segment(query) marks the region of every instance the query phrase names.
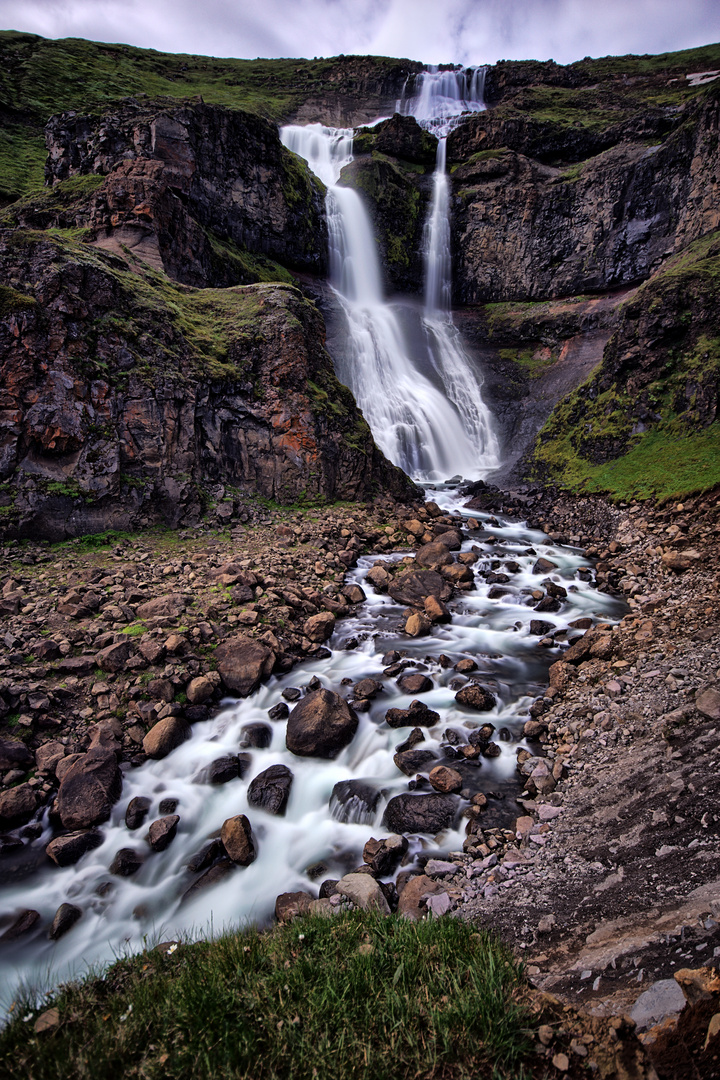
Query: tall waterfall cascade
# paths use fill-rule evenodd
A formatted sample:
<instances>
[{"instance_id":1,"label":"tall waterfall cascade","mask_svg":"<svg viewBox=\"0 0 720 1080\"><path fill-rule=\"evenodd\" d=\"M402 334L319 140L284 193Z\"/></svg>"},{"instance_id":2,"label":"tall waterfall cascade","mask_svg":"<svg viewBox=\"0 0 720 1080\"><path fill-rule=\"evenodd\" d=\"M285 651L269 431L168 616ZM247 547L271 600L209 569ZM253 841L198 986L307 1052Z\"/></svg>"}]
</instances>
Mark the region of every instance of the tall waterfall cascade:
<instances>
[{"instance_id":1,"label":"tall waterfall cascade","mask_svg":"<svg viewBox=\"0 0 720 1080\"><path fill-rule=\"evenodd\" d=\"M490 411L481 397L481 378L464 349L450 313L451 281L449 190L445 168L445 137L440 137L432 203L424 234L425 298L422 320L422 348L410 348L397 304L385 300L377 248L369 215L358 193L340 183L342 171L352 159L352 129L331 129L317 124L305 126L292 125L281 128L282 143L303 158L328 187L327 204L330 280L346 323L346 345L335 359L338 376L351 388L377 442L388 458L420 482L440 480L459 474L469 479L485 475L499 465L499 448ZM483 108L481 99L484 68L469 73L463 69L456 72L427 72L420 75L418 96L399 103L400 112L417 117L430 131L444 133L465 111Z\"/></svg>"}]
</instances>

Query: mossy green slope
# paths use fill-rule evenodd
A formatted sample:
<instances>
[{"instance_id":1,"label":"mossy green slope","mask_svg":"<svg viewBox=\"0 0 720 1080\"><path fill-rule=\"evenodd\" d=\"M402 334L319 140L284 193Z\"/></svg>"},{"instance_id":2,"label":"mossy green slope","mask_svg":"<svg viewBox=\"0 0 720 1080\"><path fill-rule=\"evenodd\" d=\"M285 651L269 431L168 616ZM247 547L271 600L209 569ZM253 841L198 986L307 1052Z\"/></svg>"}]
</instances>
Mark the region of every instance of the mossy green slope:
<instances>
[{"instance_id":1,"label":"mossy green slope","mask_svg":"<svg viewBox=\"0 0 720 1080\"><path fill-rule=\"evenodd\" d=\"M130 1080L210 1080L291 1078L302 1080L408 1080L412 1077L452 1076L454 1080L493 1076L523 1078L531 1046L525 1030L530 1015L517 1003L522 977L509 951L458 919L416 922L357 913L333 918L307 917L265 933L232 934L217 941L152 950L116 964L105 976L61 989L49 1004L59 1010L60 1025L50 1034L34 1034L37 1011L20 1002L13 1011L18 1017L0 1035L0 1070L5 1078L33 1076L33 1080L113 1080L120 1075Z\"/></svg>"},{"instance_id":2,"label":"mossy green slope","mask_svg":"<svg viewBox=\"0 0 720 1080\"><path fill-rule=\"evenodd\" d=\"M669 261L621 308L620 322L606 348L602 363L591 377L558 405L538 437L531 467L536 476L574 491L604 491L618 498L679 497L720 484L720 423L717 416L720 393L720 339L716 315L720 304L720 232L697 241Z\"/></svg>"}]
</instances>

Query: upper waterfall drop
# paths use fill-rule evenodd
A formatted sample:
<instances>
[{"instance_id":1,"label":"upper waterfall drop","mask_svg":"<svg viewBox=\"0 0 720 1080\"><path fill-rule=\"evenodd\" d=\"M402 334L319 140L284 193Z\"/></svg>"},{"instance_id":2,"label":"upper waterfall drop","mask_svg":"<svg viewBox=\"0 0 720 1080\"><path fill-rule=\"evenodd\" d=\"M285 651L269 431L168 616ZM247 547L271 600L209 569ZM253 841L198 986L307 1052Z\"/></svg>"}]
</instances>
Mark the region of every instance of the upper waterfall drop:
<instances>
[{"instance_id":1,"label":"upper waterfall drop","mask_svg":"<svg viewBox=\"0 0 720 1080\"><path fill-rule=\"evenodd\" d=\"M459 473L468 479L487 474L499 465L498 446L489 410L481 398L480 383L450 316L451 282L449 192L445 170L445 138L440 139L431 214L425 232L426 291L422 329L426 347L411 355L397 307L384 299L382 274L370 218L358 192L339 183L343 168L352 161L353 130L314 125L286 125L280 132L284 146L303 157L328 188L326 205L329 237L330 280L348 325L344 355L334 357L338 376L350 387L373 432L376 441L387 457L418 481L437 481ZM460 113L485 107L481 101L484 68L446 72L427 72L420 76L420 95L404 103L404 113L418 117L430 130L445 132Z\"/></svg>"}]
</instances>

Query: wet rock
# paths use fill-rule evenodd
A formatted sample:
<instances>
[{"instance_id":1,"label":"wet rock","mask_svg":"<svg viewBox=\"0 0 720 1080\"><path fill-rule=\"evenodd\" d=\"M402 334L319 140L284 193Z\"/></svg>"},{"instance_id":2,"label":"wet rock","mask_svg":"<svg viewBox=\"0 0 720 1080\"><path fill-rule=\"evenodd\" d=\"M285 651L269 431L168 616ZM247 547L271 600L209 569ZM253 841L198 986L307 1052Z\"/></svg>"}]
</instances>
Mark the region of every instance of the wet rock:
<instances>
[{"instance_id":1,"label":"wet rock","mask_svg":"<svg viewBox=\"0 0 720 1080\"><path fill-rule=\"evenodd\" d=\"M425 614L431 623L440 624L445 624L451 622L452 618L451 613L445 604L435 596L429 596L425 598L424 605Z\"/></svg>"},{"instance_id":2,"label":"wet rock","mask_svg":"<svg viewBox=\"0 0 720 1080\"><path fill-rule=\"evenodd\" d=\"M366 576L366 578L377 591L382 592L387 591L389 585L391 581L390 576L385 568L377 564L370 568Z\"/></svg>"},{"instance_id":3,"label":"wet rock","mask_svg":"<svg viewBox=\"0 0 720 1080\"><path fill-rule=\"evenodd\" d=\"M455 700L461 705L479 711L488 711L496 706L496 700L493 694L486 688L476 683L469 683L458 691L455 695Z\"/></svg>"},{"instance_id":4,"label":"wet rock","mask_svg":"<svg viewBox=\"0 0 720 1080\"><path fill-rule=\"evenodd\" d=\"M57 940L70 930L82 916L82 909L70 903L63 903L57 910L47 936L51 940Z\"/></svg>"},{"instance_id":5,"label":"wet rock","mask_svg":"<svg viewBox=\"0 0 720 1080\"><path fill-rule=\"evenodd\" d=\"M547 574L554 570L558 569L558 564L554 563L553 561L543 557L541 557L536 560L531 572L535 575L540 574Z\"/></svg>"},{"instance_id":6,"label":"wet rock","mask_svg":"<svg viewBox=\"0 0 720 1080\"><path fill-rule=\"evenodd\" d=\"M184 718L175 716L169 716L155 724L143 739L143 749L147 756L154 759L164 758L185 741L191 737L191 731L190 726Z\"/></svg>"},{"instance_id":7,"label":"wet rock","mask_svg":"<svg viewBox=\"0 0 720 1080\"><path fill-rule=\"evenodd\" d=\"M172 814L156 820L150 825L149 829L148 838L150 845L154 851L162 851L166 849L175 837L180 819L178 815Z\"/></svg>"},{"instance_id":8,"label":"wet rock","mask_svg":"<svg viewBox=\"0 0 720 1080\"><path fill-rule=\"evenodd\" d=\"M386 808L383 819L383 824L395 833L422 833L433 835L452 825L456 814L458 805L456 797L448 794L435 794L415 795L404 793L391 799Z\"/></svg>"},{"instance_id":9,"label":"wet rock","mask_svg":"<svg viewBox=\"0 0 720 1080\"><path fill-rule=\"evenodd\" d=\"M145 859L144 855L140 850L129 848L121 848L117 852L109 868L109 872L114 875L124 877L128 877L133 875L143 866Z\"/></svg>"},{"instance_id":10,"label":"wet rock","mask_svg":"<svg viewBox=\"0 0 720 1080\"><path fill-rule=\"evenodd\" d=\"M96 825L108 819L114 804L122 793L122 778L115 754L109 750L93 749L84 754L64 775L59 788L57 799L57 812L64 827L70 829L82 829Z\"/></svg>"},{"instance_id":11,"label":"wet rock","mask_svg":"<svg viewBox=\"0 0 720 1080\"><path fill-rule=\"evenodd\" d=\"M350 584L345 586L344 586L341 592L351 604L357 604L366 600L366 595L362 587L356 584Z\"/></svg>"},{"instance_id":12,"label":"wet rock","mask_svg":"<svg viewBox=\"0 0 720 1080\"><path fill-rule=\"evenodd\" d=\"M425 702L414 700L407 709L391 709L386 712L385 721L391 728L398 728L410 726L433 727L440 722L440 714L429 709Z\"/></svg>"},{"instance_id":13,"label":"wet rock","mask_svg":"<svg viewBox=\"0 0 720 1080\"><path fill-rule=\"evenodd\" d=\"M214 687L211 681L202 675L191 680L186 687L186 692L188 700L191 704L202 704L209 700L212 696L214 691Z\"/></svg>"},{"instance_id":14,"label":"wet rock","mask_svg":"<svg viewBox=\"0 0 720 1080\"><path fill-rule=\"evenodd\" d=\"M10 769L19 769L24 771L33 767L34 761L33 755L23 742L13 739L0 738L0 771L4 771Z\"/></svg>"},{"instance_id":15,"label":"wet rock","mask_svg":"<svg viewBox=\"0 0 720 1080\"><path fill-rule=\"evenodd\" d=\"M237 864L227 857L219 860L202 874L187 890L183 896L183 901L191 901L195 899L200 892L217 884L223 880L235 869Z\"/></svg>"},{"instance_id":16,"label":"wet rock","mask_svg":"<svg viewBox=\"0 0 720 1080\"><path fill-rule=\"evenodd\" d=\"M311 692L292 710L287 723L286 742L289 750L299 756L332 759L352 741L358 726L358 716L344 699L332 691L323 688Z\"/></svg>"},{"instance_id":17,"label":"wet rock","mask_svg":"<svg viewBox=\"0 0 720 1080\"><path fill-rule=\"evenodd\" d=\"M331 636L334 631L336 622L335 616L332 612L326 611L312 616L306 620L303 626L303 631L306 637L312 642L317 643L321 643L327 640Z\"/></svg>"},{"instance_id":18,"label":"wet rock","mask_svg":"<svg viewBox=\"0 0 720 1080\"><path fill-rule=\"evenodd\" d=\"M225 688L238 694L242 697L250 695L259 686L261 681L269 676L273 669L276 657L274 652L264 644L249 638L240 636L222 642L215 651L219 671Z\"/></svg>"},{"instance_id":19,"label":"wet rock","mask_svg":"<svg viewBox=\"0 0 720 1080\"><path fill-rule=\"evenodd\" d=\"M441 545L450 551L459 551L462 546L462 535L457 529L447 529L438 534L432 543ZM441 527L437 525L433 527L437 529Z\"/></svg>"},{"instance_id":20,"label":"wet rock","mask_svg":"<svg viewBox=\"0 0 720 1080\"><path fill-rule=\"evenodd\" d=\"M225 855L224 849L220 839L213 839L200 850L191 857L187 864L187 869L193 873L198 873L205 870L209 867L219 858Z\"/></svg>"},{"instance_id":21,"label":"wet rock","mask_svg":"<svg viewBox=\"0 0 720 1080\"><path fill-rule=\"evenodd\" d=\"M418 612L413 612L407 619L405 625L405 632L411 637L416 637L425 636L430 633L432 626L431 620L423 614Z\"/></svg>"},{"instance_id":22,"label":"wet rock","mask_svg":"<svg viewBox=\"0 0 720 1080\"><path fill-rule=\"evenodd\" d=\"M385 915L390 915L390 908L383 892L378 882L369 874L352 873L337 881L336 892L349 899L354 905L362 910L375 911Z\"/></svg>"},{"instance_id":23,"label":"wet rock","mask_svg":"<svg viewBox=\"0 0 720 1080\"><path fill-rule=\"evenodd\" d=\"M339 821L347 823L368 823L374 819L381 793L379 789L362 780L343 780L334 785L330 800L330 806L333 817Z\"/></svg>"},{"instance_id":24,"label":"wet rock","mask_svg":"<svg viewBox=\"0 0 720 1080\"><path fill-rule=\"evenodd\" d=\"M464 787L464 782L461 774L456 770L447 766L439 765L431 770L428 778L430 783L435 790L445 793L455 793L460 791Z\"/></svg>"},{"instance_id":25,"label":"wet rock","mask_svg":"<svg viewBox=\"0 0 720 1080\"><path fill-rule=\"evenodd\" d=\"M49 858L57 865L61 867L75 864L84 855L89 851L100 846L103 841L103 834L98 830L83 830L70 833L55 838L48 843L45 850Z\"/></svg>"},{"instance_id":26,"label":"wet rock","mask_svg":"<svg viewBox=\"0 0 720 1080\"><path fill-rule=\"evenodd\" d=\"M249 804L254 807L266 810L269 814L284 815L287 805L293 780L293 774L287 766L278 764L270 767L259 774L252 780L247 791L247 799Z\"/></svg>"},{"instance_id":27,"label":"wet rock","mask_svg":"<svg viewBox=\"0 0 720 1080\"><path fill-rule=\"evenodd\" d=\"M397 680L397 684L400 690L406 694L417 694L427 692L433 689L433 683L430 678L420 673L411 673L400 676Z\"/></svg>"},{"instance_id":28,"label":"wet rock","mask_svg":"<svg viewBox=\"0 0 720 1080\"><path fill-rule=\"evenodd\" d=\"M224 784L238 778L239 774L239 763L237 755L228 755L216 759L207 766L200 774L200 779L204 782L216 785Z\"/></svg>"},{"instance_id":29,"label":"wet rock","mask_svg":"<svg viewBox=\"0 0 720 1080\"><path fill-rule=\"evenodd\" d=\"M554 624L541 620L533 619L530 623L529 632L533 636L543 637L555 629Z\"/></svg>"},{"instance_id":30,"label":"wet rock","mask_svg":"<svg viewBox=\"0 0 720 1080\"><path fill-rule=\"evenodd\" d=\"M366 699L373 700L382 689L382 684L371 678L365 678L357 682L353 687L353 697L361 699Z\"/></svg>"},{"instance_id":31,"label":"wet rock","mask_svg":"<svg viewBox=\"0 0 720 1080\"><path fill-rule=\"evenodd\" d=\"M275 904L275 915L278 922L283 923L289 922L298 917L307 914L311 903L314 898L310 893L302 891L278 894Z\"/></svg>"},{"instance_id":32,"label":"wet rock","mask_svg":"<svg viewBox=\"0 0 720 1080\"><path fill-rule=\"evenodd\" d=\"M410 749L395 754L393 759L397 768L407 776L412 777L421 772L425 772L429 767L431 762L437 760L437 755L431 750L424 750Z\"/></svg>"},{"instance_id":33,"label":"wet rock","mask_svg":"<svg viewBox=\"0 0 720 1080\"><path fill-rule=\"evenodd\" d=\"M0 793L0 830L11 829L27 823L36 812L40 799L35 787L28 784L23 784Z\"/></svg>"},{"instance_id":34,"label":"wet rock","mask_svg":"<svg viewBox=\"0 0 720 1080\"><path fill-rule=\"evenodd\" d=\"M0 942L8 943L16 940L34 928L40 919L40 913L32 909L27 909L20 913L11 925L0 937Z\"/></svg>"},{"instance_id":35,"label":"wet rock","mask_svg":"<svg viewBox=\"0 0 720 1080\"><path fill-rule=\"evenodd\" d=\"M423 567L434 570L453 563L453 559L447 546L440 542L431 542L420 547L416 554L416 560L417 564Z\"/></svg>"},{"instance_id":36,"label":"wet rock","mask_svg":"<svg viewBox=\"0 0 720 1080\"><path fill-rule=\"evenodd\" d=\"M561 606L562 606L560 600L551 596L546 596L534 606L534 610L539 613L554 613L560 610Z\"/></svg>"},{"instance_id":37,"label":"wet rock","mask_svg":"<svg viewBox=\"0 0 720 1080\"><path fill-rule=\"evenodd\" d=\"M241 735L240 748L256 748L263 749L270 746L272 739L272 729L268 724L261 722L253 722L243 726L241 730Z\"/></svg>"},{"instance_id":38,"label":"wet rock","mask_svg":"<svg viewBox=\"0 0 720 1080\"><path fill-rule=\"evenodd\" d=\"M273 721L283 720L287 718L289 714L289 706L284 702L279 702L268 711L268 718Z\"/></svg>"},{"instance_id":39,"label":"wet rock","mask_svg":"<svg viewBox=\"0 0 720 1080\"><path fill-rule=\"evenodd\" d=\"M367 841L363 849L363 860L376 875L383 876L392 873L407 852L409 847L407 839L403 836L391 835L380 840L373 838Z\"/></svg>"},{"instance_id":40,"label":"wet rock","mask_svg":"<svg viewBox=\"0 0 720 1080\"><path fill-rule=\"evenodd\" d=\"M419 727L414 727L407 738L402 743L397 745L395 748L398 753L402 753L413 748L417 745L425 740L425 736Z\"/></svg>"},{"instance_id":41,"label":"wet rock","mask_svg":"<svg viewBox=\"0 0 720 1080\"><path fill-rule=\"evenodd\" d=\"M228 856L234 863L244 866L250 865L257 858L257 851L249 819L244 815L238 815L228 819L223 823L221 831L221 839Z\"/></svg>"},{"instance_id":42,"label":"wet rock","mask_svg":"<svg viewBox=\"0 0 720 1080\"><path fill-rule=\"evenodd\" d=\"M442 568L442 574L445 579L455 585L459 585L465 583L472 583L475 579L474 574L470 566L459 563L456 563Z\"/></svg>"},{"instance_id":43,"label":"wet rock","mask_svg":"<svg viewBox=\"0 0 720 1080\"><path fill-rule=\"evenodd\" d=\"M147 797L137 796L132 799L128 805L125 817L125 823L128 829L135 830L139 828L144 822L151 804L151 800Z\"/></svg>"},{"instance_id":44,"label":"wet rock","mask_svg":"<svg viewBox=\"0 0 720 1080\"><path fill-rule=\"evenodd\" d=\"M433 596L444 602L452 595L452 586L439 574L433 570L409 570L402 573L390 583L388 591L393 600L408 607L422 608L426 597Z\"/></svg>"},{"instance_id":45,"label":"wet rock","mask_svg":"<svg viewBox=\"0 0 720 1080\"><path fill-rule=\"evenodd\" d=\"M322 882L319 891L319 899L328 899L332 896L337 894L337 879L327 879Z\"/></svg>"}]
</instances>

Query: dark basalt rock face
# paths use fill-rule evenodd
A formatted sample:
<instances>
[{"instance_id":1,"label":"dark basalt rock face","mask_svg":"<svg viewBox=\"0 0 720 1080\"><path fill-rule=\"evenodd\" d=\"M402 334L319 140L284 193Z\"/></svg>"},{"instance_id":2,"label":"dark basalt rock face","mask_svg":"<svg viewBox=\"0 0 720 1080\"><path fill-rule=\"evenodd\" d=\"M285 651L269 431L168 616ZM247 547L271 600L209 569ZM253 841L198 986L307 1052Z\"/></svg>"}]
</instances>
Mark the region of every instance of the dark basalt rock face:
<instances>
[{"instance_id":1,"label":"dark basalt rock face","mask_svg":"<svg viewBox=\"0 0 720 1080\"><path fill-rule=\"evenodd\" d=\"M221 242L231 241L242 251L257 253L298 269L323 273L326 264L327 230L324 213L324 186L300 159L282 147L276 125L255 115L197 102L181 104L170 100L145 104L129 99L107 110L102 117L67 112L52 118L45 129L48 152L45 181L51 185L74 176L96 174L107 177L101 188L74 217L76 224L91 229L96 244L118 252L123 244L176 279L196 286L237 284L259 279L241 271L240 261L222 258Z\"/></svg>"}]
</instances>

